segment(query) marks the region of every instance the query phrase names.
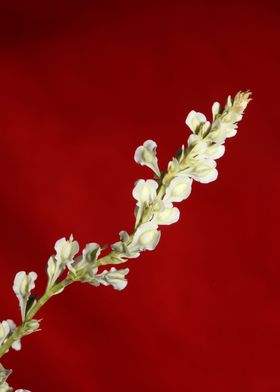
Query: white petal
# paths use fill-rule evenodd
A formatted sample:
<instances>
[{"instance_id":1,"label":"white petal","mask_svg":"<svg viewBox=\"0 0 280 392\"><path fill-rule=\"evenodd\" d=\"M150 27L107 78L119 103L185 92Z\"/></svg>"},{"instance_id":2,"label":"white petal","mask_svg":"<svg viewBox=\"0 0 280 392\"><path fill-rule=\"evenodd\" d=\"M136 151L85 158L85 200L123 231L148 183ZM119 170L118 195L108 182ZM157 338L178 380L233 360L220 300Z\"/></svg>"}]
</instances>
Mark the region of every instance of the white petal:
<instances>
[{"instance_id":1,"label":"white petal","mask_svg":"<svg viewBox=\"0 0 280 392\"><path fill-rule=\"evenodd\" d=\"M8 319L6 320L9 326L10 331L13 331L16 327L16 325L14 321L10 319Z\"/></svg>"},{"instance_id":2,"label":"white petal","mask_svg":"<svg viewBox=\"0 0 280 392\"><path fill-rule=\"evenodd\" d=\"M157 145L153 140L146 140L143 145L138 147L135 152L134 156L134 160L141 165L149 167L152 170L159 176L161 175L158 165L158 160L156 155L156 151Z\"/></svg>"},{"instance_id":3,"label":"white petal","mask_svg":"<svg viewBox=\"0 0 280 392\"><path fill-rule=\"evenodd\" d=\"M143 145L146 148L151 151L155 151L157 147L157 143L155 141L151 140L148 140L144 142Z\"/></svg>"},{"instance_id":4,"label":"white petal","mask_svg":"<svg viewBox=\"0 0 280 392\"><path fill-rule=\"evenodd\" d=\"M99 244L95 243L88 243L83 250L82 254L84 259L86 259L87 255L90 253L95 253L94 255L95 259L97 259L101 252L101 249ZM94 252L95 250L97 252ZM92 261L94 261L93 259Z\"/></svg>"},{"instance_id":5,"label":"white petal","mask_svg":"<svg viewBox=\"0 0 280 392\"><path fill-rule=\"evenodd\" d=\"M194 133L198 127L203 123L207 121L205 115L199 112L192 110L188 115L185 122Z\"/></svg>"},{"instance_id":6,"label":"white petal","mask_svg":"<svg viewBox=\"0 0 280 392\"><path fill-rule=\"evenodd\" d=\"M150 221L139 226L134 235L132 242L128 246L128 250L132 252L146 250L154 250L157 245L159 241L160 237L160 231L156 230L158 229L158 225L154 222Z\"/></svg>"},{"instance_id":7,"label":"white petal","mask_svg":"<svg viewBox=\"0 0 280 392\"><path fill-rule=\"evenodd\" d=\"M219 102L215 102L212 107L212 111L213 119L214 121L216 117L219 113L221 108L221 106Z\"/></svg>"},{"instance_id":8,"label":"white petal","mask_svg":"<svg viewBox=\"0 0 280 392\"><path fill-rule=\"evenodd\" d=\"M13 291L14 291L16 295L22 295L21 292L21 286L22 282L26 275L26 272L24 271L19 271L15 276L13 286Z\"/></svg>"},{"instance_id":9,"label":"white petal","mask_svg":"<svg viewBox=\"0 0 280 392\"><path fill-rule=\"evenodd\" d=\"M203 183L208 183L213 181L217 179L218 173L216 169L216 162L213 160L203 160L194 162L188 171L189 176L190 176L197 181Z\"/></svg>"},{"instance_id":10,"label":"white petal","mask_svg":"<svg viewBox=\"0 0 280 392\"><path fill-rule=\"evenodd\" d=\"M167 189L163 200L166 203L179 202L186 199L190 194L191 193L192 179L188 176L184 175L180 175L180 176L174 178L170 183Z\"/></svg>"},{"instance_id":11,"label":"white petal","mask_svg":"<svg viewBox=\"0 0 280 392\"><path fill-rule=\"evenodd\" d=\"M220 145L215 143L207 148L204 154L205 158L212 159L218 159L223 156L225 151L225 147L224 145Z\"/></svg>"},{"instance_id":12,"label":"white petal","mask_svg":"<svg viewBox=\"0 0 280 392\"><path fill-rule=\"evenodd\" d=\"M16 351L20 351L22 346L21 343L20 339L15 341L14 341L11 347Z\"/></svg>"},{"instance_id":13,"label":"white petal","mask_svg":"<svg viewBox=\"0 0 280 392\"><path fill-rule=\"evenodd\" d=\"M156 222L160 225L169 225L177 222L178 221L180 216L180 212L178 208L174 207L168 207L163 211L159 212L155 214L155 218Z\"/></svg>"},{"instance_id":14,"label":"white petal","mask_svg":"<svg viewBox=\"0 0 280 392\"><path fill-rule=\"evenodd\" d=\"M146 181L142 179L137 181L135 186L133 190L133 197L138 201L137 204L139 206L143 206L141 205L152 203L156 196L156 192L158 187L158 183L157 182L153 180L148 180Z\"/></svg>"},{"instance_id":15,"label":"white petal","mask_svg":"<svg viewBox=\"0 0 280 392\"><path fill-rule=\"evenodd\" d=\"M74 256L78 253L79 249L79 245L77 241L73 241L73 236L71 235L68 241L64 237L55 242L56 258L59 262L65 263L72 260Z\"/></svg>"}]
</instances>

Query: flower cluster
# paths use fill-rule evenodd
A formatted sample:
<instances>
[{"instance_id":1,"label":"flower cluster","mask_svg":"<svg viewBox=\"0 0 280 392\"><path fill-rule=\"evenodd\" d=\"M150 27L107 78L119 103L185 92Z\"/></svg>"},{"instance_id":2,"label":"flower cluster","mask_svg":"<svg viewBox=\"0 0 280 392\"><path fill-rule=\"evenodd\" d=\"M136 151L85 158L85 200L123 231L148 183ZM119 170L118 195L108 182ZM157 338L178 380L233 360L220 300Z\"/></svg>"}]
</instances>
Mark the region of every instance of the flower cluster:
<instances>
[{"instance_id":1,"label":"flower cluster","mask_svg":"<svg viewBox=\"0 0 280 392\"><path fill-rule=\"evenodd\" d=\"M160 239L160 226L173 224L179 220L180 210L172 205L186 199L190 195L193 180L203 183L213 182L217 177L216 160L222 156L225 150L224 143L226 139L235 135L237 131L237 123L242 119L243 113L250 100L250 92L240 92L232 99L228 97L224 110L217 101L212 107L213 119L212 124L207 120L204 114L191 110L186 119L186 123L192 132L188 139L187 148L183 146L177 154L169 164L167 172L160 172L156 152L157 145L154 141L148 140L136 150L134 158L136 162L153 170L156 176L156 180L152 179L145 180L141 179L137 181L133 190L133 196L136 201L135 215L136 223L134 232L130 235L122 231L120 235L120 241L112 245L112 249L115 260L127 261L126 259L139 257L141 251L148 250L154 250Z\"/></svg>"},{"instance_id":2,"label":"flower cluster","mask_svg":"<svg viewBox=\"0 0 280 392\"><path fill-rule=\"evenodd\" d=\"M98 274L99 267L98 269L97 261L102 249L97 243L90 243L86 245L82 252L82 255L75 258L73 257L79 252L79 246L78 242L73 240L73 236L71 235L68 241L64 238L57 241L55 245L56 254L55 256L51 256L48 262L47 271L49 279L48 286L49 291L53 287L61 273L67 268L69 272L69 277L74 281L86 282L94 286L104 285L106 286L110 285L117 290L121 290L125 288L127 284L127 281L125 277L129 270L128 268L121 270L116 270L113 266L109 271L105 270ZM54 295L59 293L63 290L63 286L60 290L55 292Z\"/></svg>"},{"instance_id":3,"label":"flower cluster","mask_svg":"<svg viewBox=\"0 0 280 392\"><path fill-rule=\"evenodd\" d=\"M120 240L111 245L111 250L107 255L100 257L103 248L97 243L90 243L86 245L81 254L77 256L80 247L71 234L70 239L62 238L55 243L55 254L49 258L46 269L48 280L46 291L38 301L36 296L31 294L37 278L37 273L21 271L16 274L14 281L13 290L18 298L22 320L22 324L17 327L11 319L0 322L0 357L6 353L10 346L18 351L21 347L20 339L24 336L39 330L40 322L33 317L49 298L63 291L66 286L74 282L84 282L94 286L111 286L117 290L123 290L127 285L128 268L116 270L115 265L120 264L140 256L141 252L155 249L159 242L161 235L160 227L178 222L180 215L180 210L174 204L187 199L191 193L193 181L208 183L214 181L217 177L216 160L220 158L225 152L224 144L226 139L234 136L237 131L237 123L242 119L243 113L250 100L250 92L239 92L233 99L229 96L224 109L217 101L212 107L213 122L207 121L206 117L201 112L191 111L186 118L186 123L192 132L187 141L187 145L182 147L169 163L166 171L160 171L156 153L157 145L153 140L148 140L135 150L134 160L141 165L146 166L154 172L154 179L139 179L135 184L132 194L136 202L135 211L135 226L131 235L125 231L119 232ZM4 369L0 364L0 392L7 392L12 391L6 380L11 371ZM114 265L109 269L99 269L108 264ZM15 392L30 392L21 389Z\"/></svg>"}]
</instances>

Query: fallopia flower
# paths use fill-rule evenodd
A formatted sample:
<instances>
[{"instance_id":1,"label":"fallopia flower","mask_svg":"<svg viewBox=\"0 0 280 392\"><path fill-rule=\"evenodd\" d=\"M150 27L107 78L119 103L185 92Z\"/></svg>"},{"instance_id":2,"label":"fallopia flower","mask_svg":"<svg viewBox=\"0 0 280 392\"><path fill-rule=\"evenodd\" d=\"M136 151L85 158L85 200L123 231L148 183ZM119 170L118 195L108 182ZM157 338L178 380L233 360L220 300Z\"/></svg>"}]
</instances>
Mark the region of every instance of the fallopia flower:
<instances>
[{"instance_id":1,"label":"fallopia flower","mask_svg":"<svg viewBox=\"0 0 280 392\"><path fill-rule=\"evenodd\" d=\"M166 190L163 200L166 203L180 202L184 200L189 197L190 194L192 189L192 180L189 176L185 175L179 175L172 180Z\"/></svg>"},{"instance_id":2,"label":"fallopia flower","mask_svg":"<svg viewBox=\"0 0 280 392\"><path fill-rule=\"evenodd\" d=\"M77 241L74 241L72 234L68 240L62 238L55 243L56 255L50 257L47 264L47 274L49 279L47 288L50 289L54 285L56 281L67 265L69 268L74 261L74 256L78 253L79 249L79 245ZM56 293L56 294L60 293L63 289Z\"/></svg>"},{"instance_id":3,"label":"fallopia flower","mask_svg":"<svg viewBox=\"0 0 280 392\"><path fill-rule=\"evenodd\" d=\"M157 145L153 140L148 140L143 143L143 145L138 147L135 152L134 159L136 162L143 166L146 166L153 170L158 177L160 177L160 171L158 165L158 160L156 155L156 151Z\"/></svg>"},{"instance_id":4,"label":"fallopia flower","mask_svg":"<svg viewBox=\"0 0 280 392\"><path fill-rule=\"evenodd\" d=\"M72 262L74 256L78 253L79 249L79 245L77 241L74 241L72 234L69 239L69 240L64 239L66 238L62 238L55 243L55 247L56 253L55 257L56 259L59 263L63 263Z\"/></svg>"},{"instance_id":5,"label":"fallopia flower","mask_svg":"<svg viewBox=\"0 0 280 392\"><path fill-rule=\"evenodd\" d=\"M37 273L33 272L28 273L27 275L25 271L21 271L16 274L14 281L13 288L13 289L19 301L19 302L22 318L23 321L25 319L26 309L27 303L30 297L32 289L35 287L35 281L37 278Z\"/></svg>"},{"instance_id":6,"label":"fallopia flower","mask_svg":"<svg viewBox=\"0 0 280 392\"><path fill-rule=\"evenodd\" d=\"M170 225L177 222L178 221L180 216L180 212L178 208L176 207L171 206L173 205L168 204L167 208L166 206L162 211L155 212L154 215L153 221L157 223L155 224L162 225Z\"/></svg>"},{"instance_id":7,"label":"fallopia flower","mask_svg":"<svg viewBox=\"0 0 280 392\"><path fill-rule=\"evenodd\" d=\"M19 300L23 322L18 328L12 320L5 320L0 323L0 356L7 352L13 340L13 348L17 350L22 346L19 338L39 330L40 320L32 319L41 306L53 295L62 291L64 287L75 281L86 282L94 286L111 286L116 290L123 290L127 285L128 268L118 270L114 267L102 271L103 266L124 263L129 259L136 258L145 250L154 250L158 244L161 236L159 226L170 225L178 221L180 216L180 210L172 205L188 198L191 192L193 180L203 183L214 181L217 177L216 160L223 156L225 150L224 143L226 139L235 135L237 131L237 123L242 119L243 113L250 100L250 92L239 92L233 99L229 96L224 108L217 102L213 103L212 110L213 119L211 124L206 118L204 114L193 110L187 115L186 122L192 133L188 138L186 148L184 144L168 165L167 171L160 172L156 152L157 144L152 140L147 140L135 150L134 160L141 165L149 167L156 174L155 179L141 180L137 181L133 190L133 196L136 201L135 215L136 221L133 231L129 234L124 231L120 232L120 240L111 246L111 251L105 256L100 258L100 252L107 247L101 247L96 243L90 243L85 246L81 256L75 257L79 250L79 243L70 236L69 240L62 238L55 243L56 254L50 257L47 264L48 284L45 292L34 309L33 306L36 302L30 291L34 288L37 275L34 271L27 274L23 270L16 275L13 288ZM9 372L0 366L0 392L12 392L6 381ZM58 279L67 266L67 275L65 279ZM16 392L31 392L19 388Z\"/></svg>"},{"instance_id":8,"label":"fallopia flower","mask_svg":"<svg viewBox=\"0 0 280 392\"><path fill-rule=\"evenodd\" d=\"M192 110L188 115L185 122L187 122L186 123L192 131L194 133L196 133L199 127L205 123L206 123L207 120L204 114L196 111Z\"/></svg>"},{"instance_id":9,"label":"fallopia flower","mask_svg":"<svg viewBox=\"0 0 280 392\"><path fill-rule=\"evenodd\" d=\"M101 252L101 248L99 244L95 243L90 243L85 246L82 253L82 256L78 257L77 257L76 261L72 264L68 265L68 267L74 277L79 277L82 279L86 280L88 271L94 268L94 264L99 256Z\"/></svg>"},{"instance_id":10,"label":"fallopia flower","mask_svg":"<svg viewBox=\"0 0 280 392\"><path fill-rule=\"evenodd\" d=\"M154 250L156 247L160 239L160 231L158 230L158 226L156 223L152 222L148 222L139 226L134 234L132 242L128 245L128 249L133 252L133 251Z\"/></svg>"},{"instance_id":11,"label":"fallopia flower","mask_svg":"<svg viewBox=\"0 0 280 392\"><path fill-rule=\"evenodd\" d=\"M128 282L127 283L126 275L128 274L129 270L128 268L124 269L117 270L114 266L109 271L105 269L102 273L98 274L92 274L91 280L88 280L88 283L93 284L91 285L97 286L102 285L107 286L111 285L115 290L122 290L126 287Z\"/></svg>"},{"instance_id":12,"label":"fallopia flower","mask_svg":"<svg viewBox=\"0 0 280 392\"><path fill-rule=\"evenodd\" d=\"M156 181L152 180L145 180L141 179L137 181L133 190L133 196L137 201L137 206L141 207L151 203L155 200L157 192L158 184Z\"/></svg>"}]
</instances>

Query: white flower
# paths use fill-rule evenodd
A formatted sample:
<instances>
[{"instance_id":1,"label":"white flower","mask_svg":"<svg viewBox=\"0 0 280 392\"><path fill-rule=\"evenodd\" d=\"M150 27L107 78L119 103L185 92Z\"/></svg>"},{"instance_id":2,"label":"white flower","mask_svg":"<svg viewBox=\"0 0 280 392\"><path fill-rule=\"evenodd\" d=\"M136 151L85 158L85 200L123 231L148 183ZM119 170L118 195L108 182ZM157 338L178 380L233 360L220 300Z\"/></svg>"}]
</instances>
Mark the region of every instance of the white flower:
<instances>
[{"instance_id":1,"label":"white flower","mask_svg":"<svg viewBox=\"0 0 280 392\"><path fill-rule=\"evenodd\" d=\"M130 238L128 233L122 230L119 234L121 240L111 245L112 250L116 253L118 258L122 261L126 261L125 259L135 258L139 257L140 253L139 250L135 249L136 250L130 250L128 244L128 242Z\"/></svg>"},{"instance_id":2,"label":"white flower","mask_svg":"<svg viewBox=\"0 0 280 392\"><path fill-rule=\"evenodd\" d=\"M54 285L56 281L67 265L69 269L71 269L71 265L74 261L74 256L79 252L79 246L78 242L73 240L73 236L71 235L68 241L64 238L59 239L55 244L56 255L49 258L47 265L47 274L49 279L47 289L50 289ZM58 292L55 293L58 294L63 291L63 288Z\"/></svg>"},{"instance_id":3,"label":"white flower","mask_svg":"<svg viewBox=\"0 0 280 392\"><path fill-rule=\"evenodd\" d=\"M14 342L13 343L11 347L16 351L20 351L22 347L21 342L21 340L19 339Z\"/></svg>"},{"instance_id":4,"label":"white flower","mask_svg":"<svg viewBox=\"0 0 280 392\"><path fill-rule=\"evenodd\" d=\"M232 137L236 135L237 131L237 124L231 122L227 122L222 119L219 118L214 121L211 132L209 134L209 138L214 142L219 144L223 144L224 143L226 138Z\"/></svg>"},{"instance_id":5,"label":"white flower","mask_svg":"<svg viewBox=\"0 0 280 392\"><path fill-rule=\"evenodd\" d=\"M160 239L160 231L156 230L158 229L158 225L154 222L151 221L143 224L138 227L134 235L132 242L128 246L128 250L132 252L137 251L150 250L154 250L156 247Z\"/></svg>"},{"instance_id":6,"label":"white flower","mask_svg":"<svg viewBox=\"0 0 280 392\"><path fill-rule=\"evenodd\" d=\"M192 180L189 176L185 175L179 175L172 180L166 190L163 200L166 203L180 202L185 199L188 198L191 192L192 186Z\"/></svg>"},{"instance_id":7,"label":"white flower","mask_svg":"<svg viewBox=\"0 0 280 392\"><path fill-rule=\"evenodd\" d=\"M159 225L169 225L175 223L179 220L180 214L179 208L173 207L169 205L170 206L166 207L163 211L156 212L154 215L153 221L154 221Z\"/></svg>"},{"instance_id":8,"label":"white flower","mask_svg":"<svg viewBox=\"0 0 280 392\"><path fill-rule=\"evenodd\" d=\"M216 180L218 175L218 173L216 169L216 163L214 160L210 159L206 159L202 160L192 160L190 165L188 166L190 167L183 171L195 180L201 183L209 183Z\"/></svg>"},{"instance_id":9,"label":"white flower","mask_svg":"<svg viewBox=\"0 0 280 392\"><path fill-rule=\"evenodd\" d=\"M195 142L188 143L193 145L187 156L186 160L188 163L188 160L193 159L199 160L206 159L218 159L223 156L223 155L225 151L225 147L222 145L212 141L208 139L201 139L199 136L195 135L190 135L193 136L197 136L197 138Z\"/></svg>"},{"instance_id":10,"label":"white flower","mask_svg":"<svg viewBox=\"0 0 280 392\"><path fill-rule=\"evenodd\" d=\"M73 241L73 236L71 235L68 241L64 238L62 238L55 243L56 257L55 255L56 260L62 263L70 262L72 261L74 256L78 253L79 249L79 245L77 241Z\"/></svg>"},{"instance_id":11,"label":"white flower","mask_svg":"<svg viewBox=\"0 0 280 392\"><path fill-rule=\"evenodd\" d=\"M37 273L33 272L28 273L27 275L25 271L21 271L17 273L15 277L13 286L13 290L18 298L20 306L22 318L22 320L24 320L26 311L26 306L32 290L35 286L35 281L37 278Z\"/></svg>"},{"instance_id":12,"label":"white flower","mask_svg":"<svg viewBox=\"0 0 280 392\"><path fill-rule=\"evenodd\" d=\"M199 112L192 110L188 115L185 121L185 122L189 127L192 131L194 133L196 132L199 127L207 121L205 115Z\"/></svg>"},{"instance_id":13,"label":"white flower","mask_svg":"<svg viewBox=\"0 0 280 392\"><path fill-rule=\"evenodd\" d=\"M101 273L101 274L93 276L91 281L88 282L97 287L101 284L106 286L111 285L112 285L114 289L119 290L123 290L127 285L127 280L125 277L129 270L128 268L119 270L113 267L109 270L111 271L105 270Z\"/></svg>"},{"instance_id":14,"label":"white flower","mask_svg":"<svg viewBox=\"0 0 280 392\"><path fill-rule=\"evenodd\" d=\"M137 206L141 207L146 205L152 203L156 197L157 187L158 189L158 184L156 181L152 180L145 180L141 179L137 181L133 190L133 196L137 201Z\"/></svg>"},{"instance_id":15,"label":"white flower","mask_svg":"<svg viewBox=\"0 0 280 392\"><path fill-rule=\"evenodd\" d=\"M76 260L72 265L68 265L69 270L76 275L78 271L85 270L91 269L93 265L96 261L101 253L101 249L99 244L95 243L90 243L85 246L82 253L82 256L76 259Z\"/></svg>"},{"instance_id":16,"label":"white flower","mask_svg":"<svg viewBox=\"0 0 280 392\"><path fill-rule=\"evenodd\" d=\"M10 329L9 324L7 320L3 320L5 321L0 322L0 347L6 339L10 332Z\"/></svg>"},{"instance_id":17,"label":"white flower","mask_svg":"<svg viewBox=\"0 0 280 392\"><path fill-rule=\"evenodd\" d=\"M221 158L224 154L225 150L225 146L214 143L207 147L203 154L203 158L210 159L217 159Z\"/></svg>"},{"instance_id":18,"label":"white flower","mask_svg":"<svg viewBox=\"0 0 280 392\"><path fill-rule=\"evenodd\" d=\"M154 171L159 178L161 174L158 165L158 160L156 156L156 152L157 144L152 140L146 140L143 145L138 147L135 152L134 159L136 162L143 166L145 165Z\"/></svg>"}]
</instances>

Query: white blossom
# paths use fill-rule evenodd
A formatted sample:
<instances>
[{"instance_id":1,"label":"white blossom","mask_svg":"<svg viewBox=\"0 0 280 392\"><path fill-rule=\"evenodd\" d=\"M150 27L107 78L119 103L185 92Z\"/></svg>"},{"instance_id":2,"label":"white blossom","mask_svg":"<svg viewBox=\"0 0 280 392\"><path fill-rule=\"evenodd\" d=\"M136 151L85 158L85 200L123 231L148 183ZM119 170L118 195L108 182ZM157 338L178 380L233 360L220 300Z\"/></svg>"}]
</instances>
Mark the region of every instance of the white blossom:
<instances>
[{"instance_id":1,"label":"white blossom","mask_svg":"<svg viewBox=\"0 0 280 392\"><path fill-rule=\"evenodd\" d=\"M35 286L35 281L37 278L37 273L33 272L28 273L27 275L25 271L21 271L16 274L16 275L14 280L13 289L19 301L20 308L22 317L22 320L24 320L26 311L26 306L32 290Z\"/></svg>"},{"instance_id":2,"label":"white blossom","mask_svg":"<svg viewBox=\"0 0 280 392\"><path fill-rule=\"evenodd\" d=\"M199 112L192 110L188 115L185 121L186 123L192 131L194 133L196 133L197 129L203 124L206 123L207 119L206 119L205 115Z\"/></svg>"},{"instance_id":3,"label":"white blossom","mask_svg":"<svg viewBox=\"0 0 280 392\"><path fill-rule=\"evenodd\" d=\"M210 159L204 159L200 160L193 160L188 168L183 171L195 180L201 183L209 183L216 180L218 175L218 171L216 169L216 163L214 160Z\"/></svg>"},{"instance_id":4,"label":"white blossom","mask_svg":"<svg viewBox=\"0 0 280 392\"><path fill-rule=\"evenodd\" d=\"M192 159L198 160L211 159L218 159L223 156L223 155L225 151L225 147L224 146L211 141L207 138L202 140L201 136L197 135L191 135L189 138L189 143L192 147L190 151L185 160L187 162L188 162Z\"/></svg>"},{"instance_id":5,"label":"white blossom","mask_svg":"<svg viewBox=\"0 0 280 392\"><path fill-rule=\"evenodd\" d=\"M138 147L135 152L134 159L136 162L143 166L145 165L154 171L159 178L160 176L160 171L158 165L158 160L156 155L156 151L157 145L153 140L146 140L143 145Z\"/></svg>"},{"instance_id":6,"label":"white blossom","mask_svg":"<svg viewBox=\"0 0 280 392\"><path fill-rule=\"evenodd\" d=\"M128 243L130 239L130 237L128 233L124 231L119 232L120 239L121 240L111 245L111 247L114 252L121 261L126 261L126 259L135 258L139 257L140 253L138 249L130 249L128 245Z\"/></svg>"},{"instance_id":7,"label":"white blossom","mask_svg":"<svg viewBox=\"0 0 280 392\"><path fill-rule=\"evenodd\" d=\"M95 243L90 243L85 246L82 253L82 256L77 258L75 262L71 265L70 263L68 266L69 270L75 275L80 271L85 271L85 273L88 269L93 268L94 263L95 263L99 256L101 252L101 248L99 244Z\"/></svg>"},{"instance_id":8,"label":"white blossom","mask_svg":"<svg viewBox=\"0 0 280 392\"><path fill-rule=\"evenodd\" d=\"M225 150L225 146L214 143L207 147L203 154L203 158L208 159L217 159L221 158L224 154Z\"/></svg>"},{"instance_id":9,"label":"white blossom","mask_svg":"<svg viewBox=\"0 0 280 392\"><path fill-rule=\"evenodd\" d=\"M180 202L185 199L188 198L191 192L192 186L192 181L193 181L189 176L185 175L180 175L171 180L171 181L166 190L163 200L166 203Z\"/></svg>"},{"instance_id":10,"label":"white blossom","mask_svg":"<svg viewBox=\"0 0 280 392\"><path fill-rule=\"evenodd\" d=\"M154 215L153 221L154 221L159 225L169 225L175 223L179 220L180 214L180 213L179 209L170 205L168 205L164 210L157 212Z\"/></svg>"},{"instance_id":11,"label":"white blossom","mask_svg":"<svg viewBox=\"0 0 280 392\"><path fill-rule=\"evenodd\" d=\"M132 243L128 245L128 249L133 252L133 251L154 250L156 247L160 239L160 232L158 229L158 225L154 222L150 221L139 226L136 231L133 237Z\"/></svg>"},{"instance_id":12,"label":"white blossom","mask_svg":"<svg viewBox=\"0 0 280 392\"><path fill-rule=\"evenodd\" d=\"M70 262L72 261L74 256L78 253L79 249L79 245L78 242L73 240L73 236L71 235L68 241L67 239L66 241L65 237L60 239L55 243L55 247L56 253L55 257L57 261L63 263Z\"/></svg>"},{"instance_id":13,"label":"white blossom","mask_svg":"<svg viewBox=\"0 0 280 392\"><path fill-rule=\"evenodd\" d=\"M118 290L122 290L126 287L128 282L125 276L128 274L129 270L128 268L124 269L117 270L117 269L113 267L108 271L109 270L104 270L101 274L95 275L93 275L91 281L89 281L89 283L95 286L99 286L101 284L107 286L112 285L114 289Z\"/></svg>"},{"instance_id":14,"label":"white blossom","mask_svg":"<svg viewBox=\"0 0 280 392\"><path fill-rule=\"evenodd\" d=\"M49 279L47 288L50 289L54 285L56 281L67 265L69 269L71 269L71 265L74 261L74 256L78 253L79 249L79 245L77 241L74 241L72 234L69 239L70 240L66 240L65 237L58 240L55 244L56 255L50 257L47 264L47 274ZM58 294L63 291L63 288L59 291L55 293Z\"/></svg>"},{"instance_id":15,"label":"white blossom","mask_svg":"<svg viewBox=\"0 0 280 392\"><path fill-rule=\"evenodd\" d=\"M152 203L156 197L157 192L158 184L156 181L152 180L145 180L141 179L137 181L133 190L133 196L137 201L137 206L141 207L146 205Z\"/></svg>"}]
</instances>

